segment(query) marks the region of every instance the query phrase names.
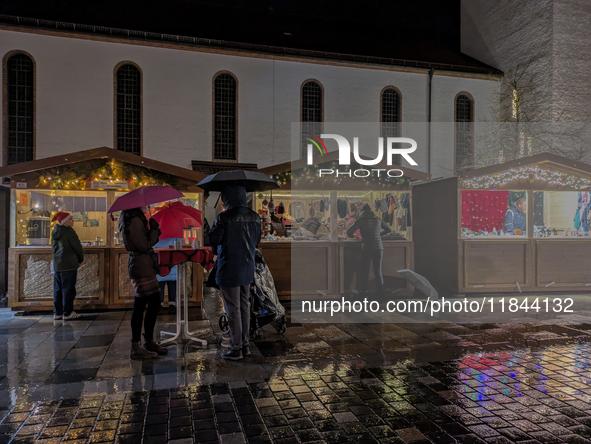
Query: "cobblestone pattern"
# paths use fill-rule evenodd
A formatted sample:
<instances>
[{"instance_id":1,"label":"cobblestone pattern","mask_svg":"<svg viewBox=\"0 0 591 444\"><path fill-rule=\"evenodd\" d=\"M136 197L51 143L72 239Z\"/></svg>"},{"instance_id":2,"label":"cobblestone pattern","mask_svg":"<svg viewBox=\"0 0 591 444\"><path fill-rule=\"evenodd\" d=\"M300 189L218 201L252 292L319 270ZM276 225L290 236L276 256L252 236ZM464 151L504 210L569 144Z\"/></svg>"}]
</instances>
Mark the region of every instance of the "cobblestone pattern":
<instances>
[{"instance_id":1,"label":"cobblestone pattern","mask_svg":"<svg viewBox=\"0 0 591 444\"><path fill-rule=\"evenodd\" d=\"M10 409L2 410L0 429L0 443L61 443L75 444L107 442L155 444L169 442L177 444L201 443L205 444L274 443L452 443L591 443L591 403L589 344L576 346L549 347L539 352L519 351L508 353L469 355L463 359L418 365L407 362L388 367L356 370L314 371L271 378L263 382L198 385L166 390L121 393L33 403L18 402Z\"/></svg>"}]
</instances>

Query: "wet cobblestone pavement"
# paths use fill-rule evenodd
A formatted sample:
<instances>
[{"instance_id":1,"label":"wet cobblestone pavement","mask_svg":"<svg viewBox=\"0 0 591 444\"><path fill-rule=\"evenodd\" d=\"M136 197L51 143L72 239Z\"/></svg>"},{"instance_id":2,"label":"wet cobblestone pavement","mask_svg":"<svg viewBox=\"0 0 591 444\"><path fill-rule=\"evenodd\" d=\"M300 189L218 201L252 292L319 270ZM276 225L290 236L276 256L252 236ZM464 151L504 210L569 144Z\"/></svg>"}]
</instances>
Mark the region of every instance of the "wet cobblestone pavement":
<instances>
[{"instance_id":1,"label":"wet cobblestone pavement","mask_svg":"<svg viewBox=\"0 0 591 444\"><path fill-rule=\"evenodd\" d=\"M185 343L169 349L169 356L150 362L129 362L129 312L116 312L86 315L83 320L67 323L55 322L48 316L17 316L2 310L0 320L0 443L94 443L105 442L138 443L334 443L346 442L373 443L591 443L591 324L568 325L492 324L325 324L291 325L282 337L267 325L252 348L252 355L239 362L223 362L214 344L205 350ZM213 342L216 327L196 311L190 328L205 327L205 335ZM163 323L173 319L165 315L157 328L170 330ZM217 319L214 305L210 319Z\"/></svg>"}]
</instances>

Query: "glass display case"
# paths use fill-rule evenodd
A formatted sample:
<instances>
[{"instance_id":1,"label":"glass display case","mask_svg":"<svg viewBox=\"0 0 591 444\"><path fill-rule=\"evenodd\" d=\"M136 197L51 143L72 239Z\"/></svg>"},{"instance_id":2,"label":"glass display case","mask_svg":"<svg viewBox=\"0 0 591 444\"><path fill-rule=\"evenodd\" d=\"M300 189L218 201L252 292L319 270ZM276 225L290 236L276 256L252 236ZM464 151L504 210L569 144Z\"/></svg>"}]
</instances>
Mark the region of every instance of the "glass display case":
<instances>
[{"instance_id":1,"label":"glass display case","mask_svg":"<svg viewBox=\"0 0 591 444\"><path fill-rule=\"evenodd\" d=\"M344 240L350 239L347 234L347 231L362 214L363 205L369 205L372 211L390 227L391 232L382 237L383 241L409 240L412 222L410 203L411 195L410 191L343 191L337 193L338 198L337 202L338 210L338 227L339 239ZM360 233L356 232L353 239L361 240Z\"/></svg>"},{"instance_id":2,"label":"glass display case","mask_svg":"<svg viewBox=\"0 0 591 444\"><path fill-rule=\"evenodd\" d=\"M591 193L587 191L566 191L562 192L554 191L534 192L534 238L591 238Z\"/></svg>"},{"instance_id":3,"label":"glass display case","mask_svg":"<svg viewBox=\"0 0 591 444\"><path fill-rule=\"evenodd\" d=\"M490 190L461 190L461 239L512 239L527 238L528 214L527 207L528 197L526 191Z\"/></svg>"},{"instance_id":4,"label":"glass display case","mask_svg":"<svg viewBox=\"0 0 591 444\"><path fill-rule=\"evenodd\" d=\"M15 246L46 246L50 245L51 230L54 225L51 221L57 212L62 211L72 212L74 221L74 228L84 246L103 246L107 244L107 225L109 221L106 213L107 207L107 192L98 191L42 190L23 190L13 189L16 203L15 222Z\"/></svg>"}]
</instances>

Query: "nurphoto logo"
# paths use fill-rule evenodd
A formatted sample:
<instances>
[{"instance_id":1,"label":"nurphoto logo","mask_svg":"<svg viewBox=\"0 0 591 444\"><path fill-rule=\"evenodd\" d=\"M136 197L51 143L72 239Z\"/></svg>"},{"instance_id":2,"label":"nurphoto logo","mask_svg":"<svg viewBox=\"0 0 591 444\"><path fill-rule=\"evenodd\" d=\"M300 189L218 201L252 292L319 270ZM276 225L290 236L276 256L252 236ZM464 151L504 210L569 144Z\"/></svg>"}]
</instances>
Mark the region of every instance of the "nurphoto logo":
<instances>
[{"instance_id":1,"label":"nurphoto logo","mask_svg":"<svg viewBox=\"0 0 591 444\"><path fill-rule=\"evenodd\" d=\"M307 165L314 165L315 150L319 150L321 156L328 155L328 151L322 139L330 138L336 141L338 145L339 157L339 165L344 166L351 166L351 146L348 140L343 136L336 134L321 134L320 137L309 133L304 133L304 138L309 142L307 145ZM403 137L388 137L386 140L386 156L387 166L397 165L394 161L396 156L400 156L406 160L409 164L414 166L418 165L410 155L417 149L417 144L414 139ZM330 168L325 168L318 171L319 177L328 176L332 175L336 177L345 176L363 178L371 176L375 176L379 177L383 174L393 178L400 177L404 175L403 171L399 169L374 168L370 169L363 168L342 170ZM360 155L359 150L359 137L353 137L353 156L356 163L365 166L373 166L381 164L384 159L384 137L378 137L378 153L376 157L372 159ZM411 146L408 148L394 148L400 144L406 144Z\"/></svg>"}]
</instances>

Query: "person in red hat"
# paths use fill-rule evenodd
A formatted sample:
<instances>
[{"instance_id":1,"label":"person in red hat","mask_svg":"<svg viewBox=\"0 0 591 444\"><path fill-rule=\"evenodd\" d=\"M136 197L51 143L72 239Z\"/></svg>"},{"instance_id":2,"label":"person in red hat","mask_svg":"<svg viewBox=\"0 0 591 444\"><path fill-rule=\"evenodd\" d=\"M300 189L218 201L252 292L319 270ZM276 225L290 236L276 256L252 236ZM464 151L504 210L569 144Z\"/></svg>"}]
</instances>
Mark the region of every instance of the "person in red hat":
<instances>
[{"instance_id":1,"label":"person in red hat","mask_svg":"<svg viewBox=\"0 0 591 444\"><path fill-rule=\"evenodd\" d=\"M80 241L73 227L74 221L71 213L65 212L59 212L53 217L52 222L58 221L52 232L51 240L53 260L54 278L54 320L71 320L79 318L81 316L73 311L73 304L76 294L77 271L84 258L83 251Z\"/></svg>"}]
</instances>

